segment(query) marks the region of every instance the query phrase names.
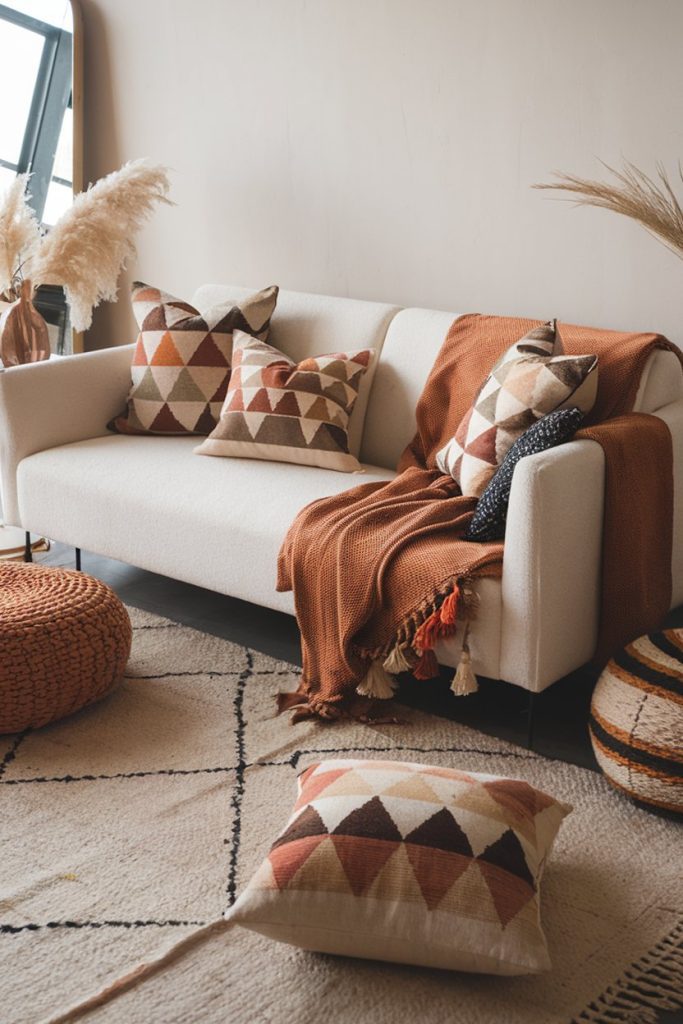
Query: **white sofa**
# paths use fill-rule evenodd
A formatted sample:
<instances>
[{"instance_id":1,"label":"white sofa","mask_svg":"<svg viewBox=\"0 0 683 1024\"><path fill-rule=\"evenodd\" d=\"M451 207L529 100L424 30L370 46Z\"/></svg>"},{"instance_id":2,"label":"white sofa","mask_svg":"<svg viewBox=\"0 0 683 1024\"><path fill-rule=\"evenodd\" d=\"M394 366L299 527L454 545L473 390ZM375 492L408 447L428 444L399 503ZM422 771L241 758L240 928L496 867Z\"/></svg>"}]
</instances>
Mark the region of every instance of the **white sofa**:
<instances>
[{"instance_id":1,"label":"white sofa","mask_svg":"<svg viewBox=\"0 0 683 1024\"><path fill-rule=\"evenodd\" d=\"M454 314L282 291L272 326L271 342L294 358L343 349L373 346L379 354L364 382L351 423L351 447L364 464L364 476L264 461L193 456L197 438L132 437L108 433L106 423L123 408L130 383L131 345L0 371L0 441L1 485L5 522L62 542L293 615L292 595L275 592L277 553L290 522L304 504L364 482L390 480L402 450L415 431L414 407ZM597 636L604 478L603 450L591 441L577 441L523 460L516 468L510 501L502 579L479 581L480 611L470 637L474 671L537 692L591 659ZM650 359L639 390L637 410L655 413L667 422L674 438L675 506L672 607L683 602L683 374L674 354L659 352ZM199 288L192 302L202 310L221 297L241 298L246 289L207 285ZM458 665L458 638L439 645L437 655L442 664Z\"/></svg>"}]
</instances>

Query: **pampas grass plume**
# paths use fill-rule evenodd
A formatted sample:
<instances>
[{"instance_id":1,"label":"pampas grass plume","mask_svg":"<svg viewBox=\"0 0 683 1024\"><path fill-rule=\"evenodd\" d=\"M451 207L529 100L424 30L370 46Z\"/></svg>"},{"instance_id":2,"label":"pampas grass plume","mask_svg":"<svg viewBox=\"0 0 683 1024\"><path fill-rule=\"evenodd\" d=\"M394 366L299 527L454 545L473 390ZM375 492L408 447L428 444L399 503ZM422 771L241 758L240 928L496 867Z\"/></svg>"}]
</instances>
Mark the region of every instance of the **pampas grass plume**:
<instances>
[{"instance_id":1,"label":"pampas grass plume","mask_svg":"<svg viewBox=\"0 0 683 1024\"><path fill-rule=\"evenodd\" d=\"M0 204L0 295L6 294L9 299L13 297L14 286L22 264L34 254L40 238L40 227L33 212L26 202L25 196L29 175L23 174L17 176L5 193Z\"/></svg>"},{"instance_id":2,"label":"pampas grass plume","mask_svg":"<svg viewBox=\"0 0 683 1024\"><path fill-rule=\"evenodd\" d=\"M617 179L614 184L587 179L564 173L557 173L558 182L554 183L541 183L531 186L537 189L549 189L567 193L576 200L578 205L590 205L610 210L635 220L677 256L683 259L683 209L664 168L661 164L657 164L657 178L653 179L632 163L627 162L621 172L603 163L604 168ZM683 171L679 163L678 174L683 182Z\"/></svg>"},{"instance_id":3,"label":"pampas grass plume","mask_svg":"<svg viewBox=\"0 0 683 1024\"><path fill-rule=\"evenodd\" d=\"M135 160L103 178L76 197L72 205L45 236L26 270L35 287L44 284L63 285L69 305L73 327L78 331L86 330L92 322L92 311L102 301L115 301L118 277L126 262L135 255L133 238L150 215L157 202L170 203L167 197L169 182L167 169L144 160Z\"/></svg>"}]
</instances>

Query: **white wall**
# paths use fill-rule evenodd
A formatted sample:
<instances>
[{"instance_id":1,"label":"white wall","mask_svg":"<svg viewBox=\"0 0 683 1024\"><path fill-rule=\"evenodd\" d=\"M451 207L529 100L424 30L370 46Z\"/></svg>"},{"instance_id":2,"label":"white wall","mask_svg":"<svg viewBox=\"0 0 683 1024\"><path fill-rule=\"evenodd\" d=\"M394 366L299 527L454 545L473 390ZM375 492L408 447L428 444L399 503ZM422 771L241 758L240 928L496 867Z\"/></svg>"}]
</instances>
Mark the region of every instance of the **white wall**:
<instances>
[{"instance_id":1,"label":"white wall","mask_svg":"<svg viewBox=\"0 0 683 1024\"><path fill-rule=\"evenodd\" d=\"M683 151L683 4L678 0L82 0L86 32L86 179L93 180L128 159L144 155L172 166L174 208L161 210L141 236L134 275L184 296L205 280L284 287L454 310L533 315L622 328L655 329L683 342L683 265L637 226L612 214L551 200L529 187L558 168L584 175L601 175L598 158L618 164L624 156L652 171L658 158L673 172ZM121 307L97 318L90 345L132 340L124 291Z\"/></svg>"}]
</instances>

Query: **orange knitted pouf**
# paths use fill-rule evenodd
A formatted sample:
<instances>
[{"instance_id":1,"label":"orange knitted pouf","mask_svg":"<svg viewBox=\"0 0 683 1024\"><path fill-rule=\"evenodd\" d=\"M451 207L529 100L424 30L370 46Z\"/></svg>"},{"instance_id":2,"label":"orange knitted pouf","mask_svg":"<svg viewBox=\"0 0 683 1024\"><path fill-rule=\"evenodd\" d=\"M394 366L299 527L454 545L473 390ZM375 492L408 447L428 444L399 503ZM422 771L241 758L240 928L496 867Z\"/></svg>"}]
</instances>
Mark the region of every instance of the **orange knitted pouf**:
<instances>
[{"instance_id":1,"label":"orange knitted pouf","mask_svg":"<svg viewBox=\"0 0 683 1024\"><path fill-rule=\"evenodd\" d=\"M0 562L0 733L17 732L29 727L38 727L69 714L105 696L122 678L131 649L132 629L126 609L110 588L101 582L81 572L32 565Z\"/></svg>"}]
</instances>

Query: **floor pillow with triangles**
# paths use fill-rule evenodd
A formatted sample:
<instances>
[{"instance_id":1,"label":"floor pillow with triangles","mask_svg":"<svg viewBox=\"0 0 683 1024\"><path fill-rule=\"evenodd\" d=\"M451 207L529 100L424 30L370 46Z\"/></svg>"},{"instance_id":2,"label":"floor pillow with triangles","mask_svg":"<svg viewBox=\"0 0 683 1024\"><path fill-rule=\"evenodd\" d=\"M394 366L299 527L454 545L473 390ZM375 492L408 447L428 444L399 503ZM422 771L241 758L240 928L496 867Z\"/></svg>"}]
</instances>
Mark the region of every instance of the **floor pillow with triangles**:
<instances>
[{"instance_id":1,"label":"floor pillow with triangles","mask_svg":"<svg viewBox=\"0 0 683 1024\"><path fill-rule=\"evenodd\" d=\"M234 330L245 330L261 339L267 338L278 295L278 286L272 286L250 296L237 305L233 300L226 300L201 313L191 305L144 283L135 282L132 287L132 305L139 331L131 368L132 384L125 411L109 424L110 429L129 434L208 434L216 425L230 379Z\"/></svg>"},{"instance_id":2,"label":"floor pillow with triangles","mask_svg":"<svg viewBox=\"0 0 683 1024\"><path fill-rule=\"evenodd\" d=\"M349 472L360 471L360 462L349 452L348 431L351 414L361 382L373 356L373 350L368 349L308 357L297 364L277 349L256 337L236 330L233 345L233 370L219 422L208 438L194 450L201 455L252 458L287 462Z\"/></svg>"},{"instance_id":3,"label":"floor pillow with triangles","mask_svg":"<svg viewBox=\"0 0 683 1024\"><path fill-rule=\"evenodd\" d=\"M560 824L572 808L523 781L441 767L381 760L333 759L310 765L298 778L298 796L292 815L235 905L225 915L229 921L283 942L320 952L457 970L506 975L533 974L551 967L546 942L540 923L540 884L543 870Z\"/></svg>"}]
</instances>

